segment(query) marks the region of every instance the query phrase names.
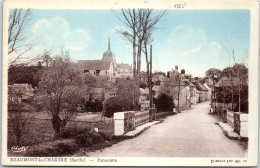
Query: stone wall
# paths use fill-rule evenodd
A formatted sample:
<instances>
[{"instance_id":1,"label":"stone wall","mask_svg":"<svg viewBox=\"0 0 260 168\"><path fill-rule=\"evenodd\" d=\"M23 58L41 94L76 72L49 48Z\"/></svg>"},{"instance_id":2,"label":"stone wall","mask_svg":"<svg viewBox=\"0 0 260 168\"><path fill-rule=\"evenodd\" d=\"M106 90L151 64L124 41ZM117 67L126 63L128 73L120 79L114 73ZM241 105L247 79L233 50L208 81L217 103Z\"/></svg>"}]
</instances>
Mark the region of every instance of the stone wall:
<instances>
[{"instance_id":1,"label":"stone wall","mask_svg":"<svg viewBox=\"0 0 260 168\"><path fill-rule=\"evenodd\" d=\"M248 114L239 112L234 112L234 131L238 133L241 137L248 137Z\"/></svg>"},{"instance_id":2,"label":"stone wall","mask_svg":"<svg viewBox=\"0 0 260 168\"><path fill-rule=\"evenodd\" d=\"M227 111L227 123L230 125L234 128L234 113L230 111Z\"/></svg>"},{"instance_id":3,"label":"stone wall","mask_svg":"<svg viewBox=\"0 0 260 168\"><path fill-rule=\"evenodd\" d=\"M150 117L149 116L149 111L139 112L141 111L127 111L125 112L120 112L114 113L114 135L117 136L121 136L130 131L134 130L135 128L136 127L146 123L149 122Z\"/></svg>"},{"instance_id":4,"label":"stone wall","mask_svg":"<svg viewBox=\"0 0 260 168\"><path fill-rule=\"evenodd\" d=\"M239 112L232 112L227 110L227 123L234 128L234 132L238 133L242 138L247 138L248 136L248 114Z\"/></svg>"}]
</instances>

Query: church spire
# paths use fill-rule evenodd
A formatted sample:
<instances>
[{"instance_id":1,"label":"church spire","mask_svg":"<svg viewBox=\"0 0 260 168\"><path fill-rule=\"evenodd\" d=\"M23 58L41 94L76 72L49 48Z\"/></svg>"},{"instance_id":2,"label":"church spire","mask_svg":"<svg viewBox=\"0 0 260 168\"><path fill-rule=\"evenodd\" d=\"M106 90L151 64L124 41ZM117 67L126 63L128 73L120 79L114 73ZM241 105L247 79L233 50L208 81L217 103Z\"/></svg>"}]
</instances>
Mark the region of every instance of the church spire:
<instances>
[{"instance_id":1,"label":"church spire","mask_svg":"<svg viewBox=\"0 0 260 168\"><path fill-rule=\"evenodd\" d=\"M108 50L110 50L110 38L109 36L108 43Z\"/></svg>"}]
</instances>

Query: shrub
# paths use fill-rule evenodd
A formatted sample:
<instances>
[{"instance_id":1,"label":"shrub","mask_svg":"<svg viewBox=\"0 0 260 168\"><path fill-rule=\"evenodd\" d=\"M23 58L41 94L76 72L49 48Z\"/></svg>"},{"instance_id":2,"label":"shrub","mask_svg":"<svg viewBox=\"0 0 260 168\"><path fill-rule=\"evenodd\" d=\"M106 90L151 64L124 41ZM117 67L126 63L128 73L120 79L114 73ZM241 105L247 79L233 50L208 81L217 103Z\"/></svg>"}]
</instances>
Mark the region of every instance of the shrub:
<instances>
[{"instance_id":1,"label":"shrub","mask_svg":"<svg viewBox=\"0 0 260 168\"><path fill-rule=\"evenodd\" d=\"M118 96L116 97L112 97L108 98L105 102L104 100L103 115L104 116L109 118L113 117L113 116L115 112L119 112L129 110L131 109L131 105L126 102L128 101L126 101L122 98Z\"/></svg>"},{"instance_id":2,"label":"shrub","mask_svg":"<svg viewBox=\"0 0 260 168\"><path fill-rule=\"evenodd\" d=\"M143 88L144 89L148 86L146 82L140 82L140 88Z\"/></svg>"},{"instance_id":3,"label":"shrub","mask_svg":"<svg viewBox=\"0 0 260 168\"><path fill-rule=\"evenodd\" d=\"M77 145L73 139L67 139L65 140L60 140L44 143L36 145L30 148L26 151L25 156L46 157L54 157L61 156L69 154L72 154L79 149Z\"/></svg>"},{"instance_id":4,"label":"shrub","mask_svg":"<svg viewBox=\"0 0 260 168\"><path fill-rule=\"evenodd\" d=\"M95 102L89 101L84 104L85 108L86 111L97 112L103 111L102 110L103 106L102 105L102 101L97 100L93 101Z\"/></svg>"},{"instance_id":5,"label":"shrub","mask_svg":"<svg viewBox=\"0 0 260 168\"><path fill-rule=\"evenodd\" d=\"M172 110L175 106L173 102L173 101L172 97L167 95L167 94L162 93L155 101L156 109L157 107L158 112L165 112L172 111Z\"/></svg>"},{"instance_id":6,"label":"shrub","mask_svg":"<svg viewBox=\"0 0 260 168\"><path fill-rule=\"evenodd\" d=\"M84 146L82 147L91 146L92 144L96 144L103 143L105 141L103 137L98 133L94 131L90 132L87 132L79 134L76 137L76 141L79 146Z\"/></svg>"},{"instance_id":7,"label":"shrub","mask_svg":"<svg viewBox=\"0 0 260 168\"><path fill-rule=\"evenodd\" d=\"M85 132L86 132L90 131L84 128L81 129L77 128L66 128L64 131L59 134L59 137L62 138L74 138L79 134L81 134Z\"/></svg>"},{"instance_id":8,"label":"shrub","mask_svg":"<svg viewBox=\"0 0 260 168\"><path fill-rule=\"evenodd\" d=\"M105 141L103 137L98 133L92 130L84 128L71 128L62 132L59 136L59 137L64 138L74 138L76 141L77 145L82 146L84 147L89 146L93 144L101 143Z\"/></svg>"}]
</instances>

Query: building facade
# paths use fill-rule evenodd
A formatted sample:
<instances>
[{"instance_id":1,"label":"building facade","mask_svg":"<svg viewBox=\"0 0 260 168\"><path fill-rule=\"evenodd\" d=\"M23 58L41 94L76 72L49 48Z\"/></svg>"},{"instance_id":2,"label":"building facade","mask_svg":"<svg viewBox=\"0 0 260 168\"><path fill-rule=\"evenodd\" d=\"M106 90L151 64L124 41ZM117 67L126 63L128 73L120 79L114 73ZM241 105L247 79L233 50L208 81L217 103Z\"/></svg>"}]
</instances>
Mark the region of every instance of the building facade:
<instances>
[{"instance_id":1,"label":"building facade","mask_svg":"<svg viewBox=\"0 0 260 168\"><path fill-rule=\"evenodd\" d=\"M79 59L78 64L81 69L81 73L90 73L97 76L108 76L110 80L115 80L113 79L120 78L133 77L132 67L128 64L117 64L115 56L115 54L111 51L110 46L110 39L109 37L108 44L108 50L103 53L103 55L102 60L80 60Z\"/></svg>"}]
</instances>

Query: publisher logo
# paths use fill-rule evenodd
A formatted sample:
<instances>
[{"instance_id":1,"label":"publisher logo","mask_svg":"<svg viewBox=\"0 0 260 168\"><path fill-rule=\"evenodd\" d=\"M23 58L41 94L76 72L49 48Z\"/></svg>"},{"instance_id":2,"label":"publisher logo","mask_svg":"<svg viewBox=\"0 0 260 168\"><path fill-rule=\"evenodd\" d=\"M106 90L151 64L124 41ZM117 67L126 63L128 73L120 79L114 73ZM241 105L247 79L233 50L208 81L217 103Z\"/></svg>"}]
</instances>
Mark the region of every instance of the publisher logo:
<instances>
[{"instance_id":1,"label":"publisher logo","mask_svg":"<svg viewBox=\"0 0 260 168\"><path fill-rule=\"evenodd\" d=\"M12 146L11 151L14 152L22 152L27 150L28 148L28 146Z\"/></svg>"}]
</instances>

